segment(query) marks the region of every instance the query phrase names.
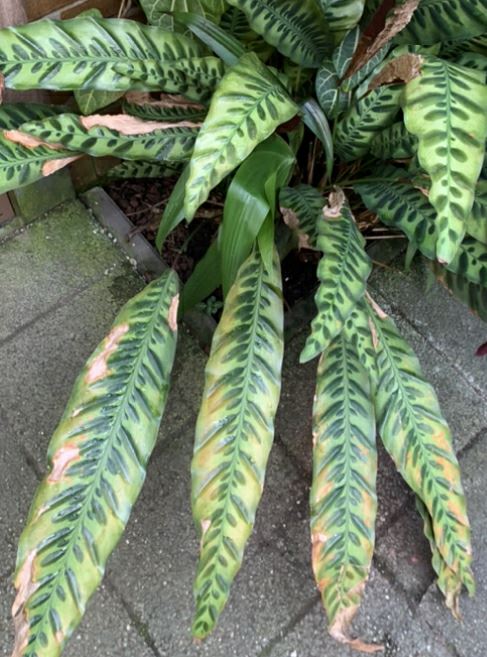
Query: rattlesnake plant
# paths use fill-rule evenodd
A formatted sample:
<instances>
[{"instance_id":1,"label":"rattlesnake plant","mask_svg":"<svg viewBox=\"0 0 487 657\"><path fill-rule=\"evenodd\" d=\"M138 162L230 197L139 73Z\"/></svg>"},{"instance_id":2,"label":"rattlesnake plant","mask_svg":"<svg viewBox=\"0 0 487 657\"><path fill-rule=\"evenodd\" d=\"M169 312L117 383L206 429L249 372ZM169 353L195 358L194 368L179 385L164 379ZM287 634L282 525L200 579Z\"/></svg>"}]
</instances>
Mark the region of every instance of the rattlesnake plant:
<instances>
[{"instance_id":1,"label":"rattlesnake plant","mask_svg":"<svg viewBox=\"0 0 487 657\"><path fill-rule=\"evenodd\" d=\"M119 158L111 177L180 175L158 228L157 245L163 251L166 236L183 221L190 222L217 185L226 198L217 237L182 290L178 315L179 285L175 272L165 273L126 305L76 381L71 399L50 444L48 473L39 487L19 545L14 609L16 632L14 657L56 657L81 619L87 603L102 578L107 559L119 539L141 487L164 409L176 343L178 317L221 286L225 303L209 354L192 464L192 506L202 546L195 583L194 637L203 638L215 627L242 561L262 492L279 399L283 350L283 300L278 245L285 229L295 245L320 252L315 318L301 360L319 359L313 415L313 476L310 496L312 564L333 637L367 652L379 647L350 637L350 624L360 602L372 561L376 512L376 432L416 496L441 590L455 615L462 586L473 593L470 534L459 470L448 427L413 351L366 290L372 265L353 214L361 206L407 237L412 248L430 260L438 278L487 317L487 171L484 162L487 127L487 14L482 0L383 0L140 0L150 25L122 19L105 20L96 12L66 21L47 20L0 30L0 72L8 89L74 90L80 112L58 107L17 104L0 106L0 192L31 183L83 156Z\"/></svg>"}]
</instances>

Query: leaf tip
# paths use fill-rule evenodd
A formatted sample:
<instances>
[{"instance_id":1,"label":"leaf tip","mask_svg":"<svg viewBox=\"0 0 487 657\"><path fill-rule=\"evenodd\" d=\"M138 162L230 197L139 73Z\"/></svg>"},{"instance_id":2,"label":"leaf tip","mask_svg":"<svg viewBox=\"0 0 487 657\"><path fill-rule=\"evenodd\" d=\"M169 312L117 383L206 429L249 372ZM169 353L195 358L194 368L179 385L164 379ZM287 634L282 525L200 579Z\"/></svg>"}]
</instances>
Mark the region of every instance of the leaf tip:
<instances>
[{"instance_id":1,"label":"leaf tip","mask_svg":"<svg viewBox=\"0 0 487 657\"><path fill-rule=\"evenodd\" d=\"M333 621L329 627L329 632L330 636L340 643L344 644L356 651L372 654L378 652L384 651L385 648L383 644L368 643L358 638L352 638L349 633L351 623L358 609L357 605L353 605L342 609L338 612ZM362 589L365 583L361 583Z\"/></svg>"},{"instance_id":2,"label":"leaf tip","mask_svg":"<svg viewBox=\"0 0 487 657\"><path fill-rule=\"evenodd\" d=\"M340 217L342 209L345 203L346 198L344 192L340 188L336 188L335 191L331 192L328 198L328 204L323 209L323 215L326 220L332 220Z\"/></svg>"}]
</instances>

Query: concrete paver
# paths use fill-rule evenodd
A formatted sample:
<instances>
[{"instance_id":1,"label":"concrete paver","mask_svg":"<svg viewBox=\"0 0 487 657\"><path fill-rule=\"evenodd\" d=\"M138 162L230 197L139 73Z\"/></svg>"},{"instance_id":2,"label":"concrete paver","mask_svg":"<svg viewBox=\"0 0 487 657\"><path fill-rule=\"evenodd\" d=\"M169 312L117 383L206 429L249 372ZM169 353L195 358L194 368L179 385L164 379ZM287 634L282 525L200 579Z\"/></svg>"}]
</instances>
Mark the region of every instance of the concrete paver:
<instances>
[{"instance_id":1,"label":"concrete paver","mask_svg":"<svg viewBox=\"0 0 487 657\"><path fill-rule=\"evenodd\" d=\"M201 396L206 356L183 327L180 334L172 387L158 443L149 464L147 480L122 540L109 562L106 584L95 597L80 628L66 650L68 657L93 655L147 657L350 657L350 649L333 642L326 633L326 622L311 574L307 502L311 467L311 413L316 363L298 367L298 359L307 331L296 331L286 349L282 400L263 498L241 572L237 577L229 603L213 636L198 647L191 642L192 584L199 546L190 511L190 466L195 421ZM99 229L77 201L61 207L0 245L0 268L3 320L0 330L0 475L8 496L0 509L0 546L5 571L0 570L0 654L8 655L11 630L9 613L13 593L8 581L14 567L16 543L39 475L43 471L48 440L59 419L79 369L107 331L121 305L144 285L124 256ZM433 586L428 549L411 495L384 449L379 447L377 554L365 598L354 627L358 636L386 644L385 657L481 657L487 642L484 620L487 609L487 518L482 492L487 463L482 439L487 425L485 362L472 356L474 346L485 338L484 326L455 301L437 291L425 297L423 265L416 265L410 278L397 272L399 247L389 245L382 258L376 248L374 258L392 266L378 269L371 279L375 295L414 347L428 377L435 386L461 455L473 527L479 593L473 601L463 600L464 626L452 622Z\"/></svg>"},{"instance_id":2,"label":"concrete paver","mask_svg":"<svg viewBox=\"0 0 487 657\"><path fill-rule=\"evenodd\" d=\"M416 611L416 618L422 621L421 631L416 625L412 626L408 634L403 637L401 647L404 655L420 656L424 655L424 645L428 643L434 646L437 638L446 643L457 657L485 657L487 642L487 627L485 620L487 605L487 518L485 506L485 494L487 463L487 452L485 448L486 432L468 451L461 460L464 487L467 495L469 517L471 523L474 561L473 568L477 584L477 596L470 598L463 594L461 601L462 621L455 621L444 604L435 584L431 585ZM414 652L407 653L409 647L414 645Z\"/></svg>"}]
</instances>

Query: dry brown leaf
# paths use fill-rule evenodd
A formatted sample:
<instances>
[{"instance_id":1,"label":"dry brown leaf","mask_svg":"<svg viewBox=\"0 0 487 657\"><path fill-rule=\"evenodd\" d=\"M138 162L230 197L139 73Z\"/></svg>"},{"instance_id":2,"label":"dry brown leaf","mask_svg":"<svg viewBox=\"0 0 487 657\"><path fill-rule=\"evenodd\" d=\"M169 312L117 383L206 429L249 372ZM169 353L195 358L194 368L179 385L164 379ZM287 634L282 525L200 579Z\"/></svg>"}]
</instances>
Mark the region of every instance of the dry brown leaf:
<instances>
[{"instance_id":1,"label":"dry brown leaf","mask_svg":"<svg viewBox=\"0 0 487 657\"><path fill-rule=\"evenodd\" d=\"M78 154L63 158L55 159L45 162L42 168L42 172L43 176L48 176L65 167L84 156L83 154Z\"/></svg>"},{"instance_id":2,"label":"dry brown leaf","mask_svg":"<svg viewBox=\"0 0 487 657\"><path fill-rule=\"evenodd\" d=\"M177 331L178 326L177 321L178 314L179 298L179 293L173 297L170 305L168 317L168 323L170 328L173 332Z\"/></svg>"},{"instance_id":3,"label":"dry brown leaf","mask_svg":"<svg viewBox=\"0 0 487 657\"><path fill-rule=\"evenodd\" d=\"M19 130L7 130L3 132L4 137L8 140L18 144L27 148L35 148L40 146L52 149L53 150L61 150L65 148L60 144L49 144L34 136L25 133Z\"/></svg>"},{"instance_id":4,"label":"dry brown leaf","mask_svg":"<svg viewBox=\"0 0 487 657\"><path fill-rule=\"evenodd\" d=\"M52 461L52 469L48 477L47 482L52 484L57 483L63 478L70 465L80 459L80 451L79 447L74 445L65 444L54 454Z\"/></svg>"},{"instance_id":5,"label":"dry brown leaf","mask_svg":"<svg viewBox=\"0 0 487 657\"><path fill-rule=\"evenodd\" d=\"M337 613L333 622L329 628L329 634L337 641L346 645L355 650L366 653L375 653L384 650L384 646L380 644L367 643L357 638L350 638L349 631L352 620L358 610L358 606L353 605L342 609ZM362 590L365 586L362 581L357 587ZM357 591L360 596L361 591Z\"/></svg>"},{"instance_id":6,"label":"dry brown leaf","mask_svg":"<svg viewBox=\"0 0 487 657\"><path fill-rule=\"evenodd\" d=\"M89 385L106 377L109 373L108 362L109 357L117 350L119 342L129 329L128 323L124 323L114 327L107 336L104 341L102 350L92 362L85 377L85 382Z\"/></svg>"},{"instance_id":7,"label":"dry brown leaf","mask_svg":"<svg viewBox=\"0 0 487 657\"><path fill-rule=\"evenodd\" d=\"M323 215L325 220L330 219L334 219L340 216L342 208L345 202L345 195L342 189L337 187L334 191L329 194L328 201L328 205L323 208Z\"/></svg>"},{"instance_id":8,"label":"dry brown leaf","mask_svg":"<svg viewBox=\"0 0 487 657\"><path fill-rule=\"evenodd\" d=\"M378 304L371 296L367 291L365 294L367 300L379 318L383 320L388 318L387 314Z\"/></svg>"},{"instance_id":9,"label":"dry brown leaf","mask_svg":"<svg viewBox=\"0 0 487 657\"><path fill-rule=\"evenodd\" d=\"M160 94L159 100L153 99L148 92L129 92L126 96L127 103L138 105L149 105L153 107L170 108L183 108L199 110L206 110L205 106L196 102L188 100L182 96L173 94Z\"/></svg>"},{"instance_id":10,"label":"dry brown leaf","mask_svg":"<svg viewBox=\"0 0 487 657\"><path fill-rule=\"evenodd\" d=\"M15 579L15 585L17 592L12 608L12 616L14 620L15 628L15 642L12 657L19 657L23 654L28 642L29 624L26 619L24 610L25 604L29 597L35 593L39 586L39 583L34 583L34 561L37 555L36 550L32 550L26 557L22 566L18 572Z\"/></svg>"},{"instance_id":11,"label":"dry brown leaf","mask_svg":"<svg viewBox=\"0 0 487 657\"><path fill-rule=\"evenodd\" d=\"M192 121L166 122L148 121L129 115L122 114L118 115L93 115L80 118L81 125L87 130L97 127L104 127L118 132L127 136L147 134L151 133L157 130L165 130L173 128L196 128L201 126L201 123L191 122Z\"/></svg>"},{"instance_id":12,"label":"dry brown leaf","mask_svg":"<svg viewBox=\"0 0 487 657\"><path fill-rule=\"evenodd\" d=\"M345 79L350 77L358 71L382 48L409 23L415 10L421 0L404 0L403 3L395 5L392 10L385 19L383 27L370 43L370 36L366 30L358 45L351 62L344 76ZM383 13L383 5L388 6L391 0L386 0L378 9L371 22L374 23L375 18Z\"/></svg>"},{"instance_id":13,"label":"dry brown leaf","mask_svg":"<svg viewBox=\"0 0 487 657\"><path fill-rule=\"evenodd\" d=\"M375 78L371 82L368 88L369 92L384 84L401 83L406 83L419 76L421 72L421 67L424 60L419 54L407 53L396 58L387 64Z\"/></svg>"},{"instance_id":14,"label":"dry brown leaf","mask_svg":"<svg viewBox=\"0 0 487 657\"><path fill-rule=\"evenodd\" d=\"M303 248L313 250L315 250L310 242L309 235L300 229L300 222L298 217L296 213L290 208L280 207L280 211L282 215L284 223L288 226L291 230L296 232L298 237L298 248L299 250Z\"/></svg>"}]
</instances>

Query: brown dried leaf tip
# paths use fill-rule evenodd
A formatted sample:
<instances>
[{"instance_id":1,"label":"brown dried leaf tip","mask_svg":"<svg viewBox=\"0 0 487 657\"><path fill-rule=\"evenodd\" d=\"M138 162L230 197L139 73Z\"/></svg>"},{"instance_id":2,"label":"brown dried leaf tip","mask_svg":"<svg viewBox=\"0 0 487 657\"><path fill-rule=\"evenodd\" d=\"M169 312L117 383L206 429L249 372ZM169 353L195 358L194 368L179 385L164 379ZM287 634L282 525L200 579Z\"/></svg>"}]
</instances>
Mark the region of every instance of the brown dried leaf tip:
<instances>
[{"instance_id":1,"label":"brown dried leaf tip","mask_svg":"<svg viewBox=\"0 0 487 657\"><path fill-rule=\"evenodd\" d=\"M387 314L371 296L367 291L365 294L367 300L371 306L377 316L382 320L389 318Z\"/></svg>"},{"instance_id":2,"label":"brown dried leaf tip","mask_svg":"<svg viewBox=\"0 0 487 657\"><path fill-rule=\"evenodd\" d=\"M379 652L384 650L384 645L380 644L367 643L358 638L354 638L350 637L349 632L351 623L358 609L357 605L352 605L342 609L338 612L329 628L329 634L337 641L346 645L355 650L369 654ZM361 597L365 584L362 582L357 585L356 593Z\"/></svg>"},{"instance_id":3,"label":"brown dried leaf tip","mask_svg":"<svg viewBox=\"0 0 487 657\"><path fill-rule=\"evenodd\" d=\"M296 232L298 237L298 249L314 249L310 242L309 235L301 230L300 229L300 222L298 217L296 213L290 208L280 207L280 211L282 215L284 223L288 226L291 230Z\"/></svg>"},{"instance_id":4,"label":"brown dried leaf tip","mask_svg":"<svg viewBox=\"0 0 487 657\"><path fill-rule=\"evenodd\" d=\"M337 187L334 191L329 194L328 200L328 204L323 209L323 215L326 220L332 220L338 218L341 214L342 209L345 203L345 196L344 191Z\"/></svg>"}]
</instances>

